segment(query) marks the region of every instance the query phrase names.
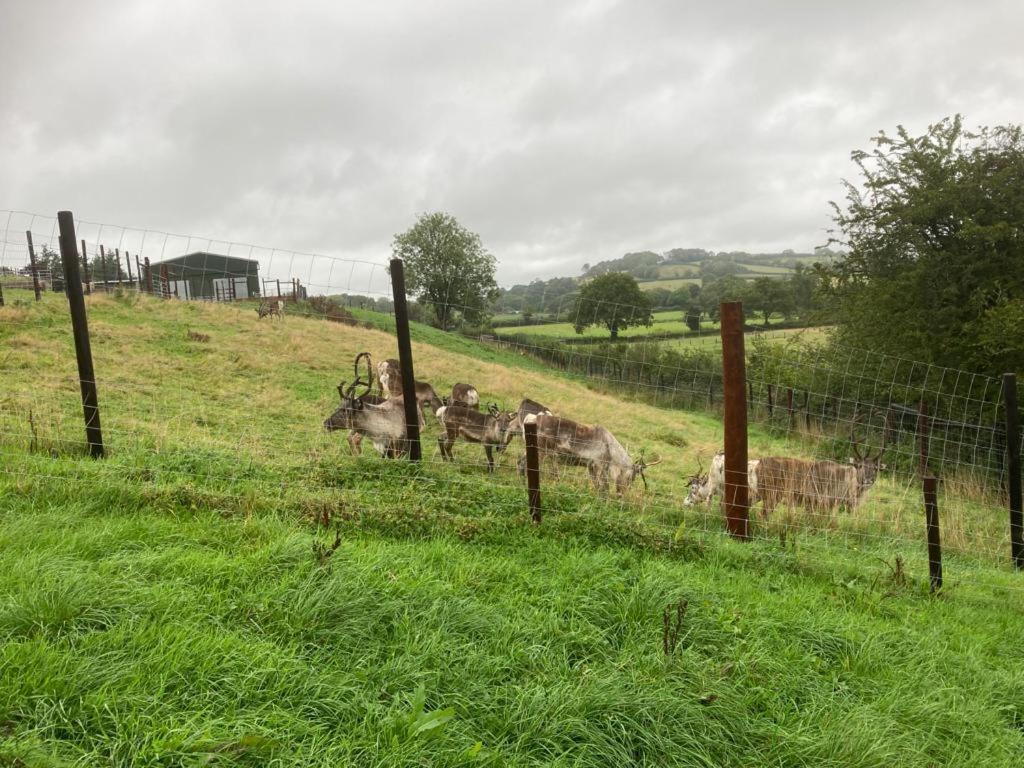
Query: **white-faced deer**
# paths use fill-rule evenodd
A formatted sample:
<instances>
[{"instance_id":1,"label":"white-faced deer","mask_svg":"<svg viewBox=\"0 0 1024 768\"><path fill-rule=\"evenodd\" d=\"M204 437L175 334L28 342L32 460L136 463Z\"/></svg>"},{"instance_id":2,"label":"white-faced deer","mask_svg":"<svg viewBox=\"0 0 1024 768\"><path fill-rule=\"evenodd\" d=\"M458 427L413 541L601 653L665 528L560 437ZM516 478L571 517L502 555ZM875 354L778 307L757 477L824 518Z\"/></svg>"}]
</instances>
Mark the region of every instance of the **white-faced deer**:
<instances>
[{"instance_id":1,"label":"white-faced deer","mask_svg":"<svg viewBox=\"0 0 1024 768\"><path fill-rule=\"evenodd\" d=\"M494 471L493 451L503 452L506 443L505 436L513 414L500 411L495 404L491 404L487 414L463 405L441 406L436 415L444 433L437 438L443 460L454 461L452 447L456 440L460 437L468 442L481 444L485 452L489 473Z\"/></svg>"},{"instance_id":2,"label":"white-faced deer","mask_svg":"<svg viewBox=\"0 0 1024 768\"><path fill-rule=\"evenodd\" d=\"M402 383L400 368L400 361L396 359L387 359L378 363L376 369L380 390L385 397L389 397L402 391ZM416 399L422 416L426 418L428 408L430 414L436 414L437 410L444 404L432 386L427 382L416 380Z\"/></svg>"},{"instance_id":3,"label":"white-faced deer","mask_svg":"<svg viewBox=\"0 0 1024 768\"><path fill-rule=\"evenodd\" d=\"M526 416L524 423L534 422L537 426L538 451L542 461L544 456L550 455L565 463L586 465L595 488L602 493L608 492L609 479L619 495L624 494L636 478L640 477L646 486L645 468L661 463L661 459L648 463L642 458L634 463L623 447L610 431L599 425L592 426L579 423L547 413ZM525 456L520 459L519 468L521 474L525 472Z\"/></svg>"},{"instance_id":4,"label":"white-faced deer","mask_svg":"<svg viewBox=\"0 0 1024 768\"><path fill-rule=\"evenodd\" d=\"M460 405L479 410L480 397L476 388L471 385L463 383L457 383L453 386L451 396L444 403L444 405Z\"/></svg>"},{"instance_id":5,"label":"white-faced deer","mask_svg":"<svg viewBox=\"0 0 1024 768\"><path fill-rule=\"evenodd\" d=\"M687 495L684 500L684 506L706 503L719 494L723 493L725 485L725 458L724 451L718 451L713 459L710 470L706 473L702 473L702 466L699 456L697 473L689 479ZM753 506L757 501L758 473L759 459L748 460L747 482L748 488L748 505Z\"/></svg>"}]
</instances>

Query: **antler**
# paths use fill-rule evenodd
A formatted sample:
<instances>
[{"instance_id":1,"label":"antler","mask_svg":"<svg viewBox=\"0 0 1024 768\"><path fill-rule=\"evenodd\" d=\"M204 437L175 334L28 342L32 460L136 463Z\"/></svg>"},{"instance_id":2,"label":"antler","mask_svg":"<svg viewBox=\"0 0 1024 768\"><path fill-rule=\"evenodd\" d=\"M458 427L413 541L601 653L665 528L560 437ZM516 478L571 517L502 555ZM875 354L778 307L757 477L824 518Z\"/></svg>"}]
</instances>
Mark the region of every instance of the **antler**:
<instances>
[{"instance_id":1,"label":"antler","mask_svg":"<svg viewBox=\"0 0 1024 768\"><path fill-rule=\"evenodd\" d=\"M346 382L345 380L341 380L337 386L338 393L341 398L344 399L346 395L345 394L344 386Z\"/></svg>"},{"instance_id":2,"label":"antler","mask_svg":"<svg viewBox=\"0 0 1024 768\"><path fill-rule=\"evenodd\" d=\"M497 405L497 404L492 402L488 404L488 412L493 416L497 418L500 414L500 410Z\"/></svg>"},{"instance_id":3,"label":"antler","mask_svg":"<svg viewBox=\"0 0 1024 768\"><path fill-rule=\"evenodd\" d=\"M372 388L373 375L372 374L372 360L369 352L361 352L354 358L354 370L355 380L352 386L353 392L356 387L361 387L365 390L357 397L361 398L369 394ZM360 362L364 357L366 360L366 378L361 377L359 369Z\"/></svg>"}]
</instances>

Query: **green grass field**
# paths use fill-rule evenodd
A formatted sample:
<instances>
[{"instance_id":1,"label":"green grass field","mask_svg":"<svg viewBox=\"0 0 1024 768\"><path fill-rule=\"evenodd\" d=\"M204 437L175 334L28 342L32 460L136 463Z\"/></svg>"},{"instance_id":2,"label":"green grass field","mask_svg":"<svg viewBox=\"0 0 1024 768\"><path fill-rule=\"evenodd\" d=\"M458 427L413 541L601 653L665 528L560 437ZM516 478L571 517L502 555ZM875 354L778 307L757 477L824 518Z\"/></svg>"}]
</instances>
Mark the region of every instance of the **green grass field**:
<instances>
[{"instance_id":1,"label":"green grass field","mask_svg":"<svg viewBox=\"0 0 1024 768\"><path fill-rule=\"evenodd\" d=\"M562 323L549 323L502 327L494 329L495 333L500 335L521 334L539 336L550 338L573 338L581 335L585 337L608 337L608 330L594 326L584 329L583 334L576 334L572 324L567 322ZM668 310L653 313L654 323L650 326L638 326L620 330L619 335L623 337L640 336L661 333L679 333L688 330L680 310ZM708 328L717 327L711 323L706 323Z\"/></svg>"},{"instance_id":2,"label":"green grass field","mask_svg":"<svg viewBox=\"0 0 1024 768\"><path fill-rule=\"evenodd\" d=\"M597 498L577 469L544 480L545 522L532 526L513 467L518 442L492 479L480 468L478 447L459 444L456 466L439 466L428 425L424 466L348 455L343 438L321 429L358 350L391 357L395 340L385 332L297 317L259 322L251 308L96 295L88 300L108 459L84 458L74 356L63 296L48 296L41 304L9 295L0 322L0 765L332 765L1017 766L1024 755L1024 629L1019 576L970 553L1002 531L1002 510L942 497L948 594L929 598L915 488L887 477L859 512L830 521L757 521L754 543L724 540L717 511L681 508L681 479L721 443L721 425L714 416L625 403L579 379L561 376L522 356L418 325L413 329L417 374L440 388L468 379L489 399L513 405L523 394L613 430L631 450L665 458L624 500ZM809 452L813 443L754 428L750 451ZM669 653L664 652L663 610L684 601L687 607ZM210 335L208 344L187 339L189 329Z\"/></svg>"},{"instance_id":3,"label":"green grass field","mask_svg":"<svg viewBox=\"0 0 1024 768\"><path fill-rule=\"evenodd\" d=\"M697 277L682 277L678 278L661 279L652 281L639 281L638 284L642 290L649 290L662 289L672 291L687 285L701 285L701 279Z\"/></svg>"}]
</instances>

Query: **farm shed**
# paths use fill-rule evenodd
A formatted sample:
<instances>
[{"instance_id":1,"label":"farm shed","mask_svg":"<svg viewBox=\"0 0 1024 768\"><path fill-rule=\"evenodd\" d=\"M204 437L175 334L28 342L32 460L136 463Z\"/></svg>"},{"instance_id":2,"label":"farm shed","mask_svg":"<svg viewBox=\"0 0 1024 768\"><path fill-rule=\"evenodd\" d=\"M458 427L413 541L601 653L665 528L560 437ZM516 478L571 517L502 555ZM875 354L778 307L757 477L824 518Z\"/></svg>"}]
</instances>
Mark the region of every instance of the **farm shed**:
<instances>
[{"instance_id":1,"label":"farm shed","mask_svg":"<svg viewBox=\"0 0 1024 768\"><path fill-rule=\"evenodd\" d=\"M260 296L258 261L205 252L195 252L151 264L154 283L158 281L165 266L167 273L167 293L182 299L201 299L228 300Z\"/></svg>"}]
</instances>

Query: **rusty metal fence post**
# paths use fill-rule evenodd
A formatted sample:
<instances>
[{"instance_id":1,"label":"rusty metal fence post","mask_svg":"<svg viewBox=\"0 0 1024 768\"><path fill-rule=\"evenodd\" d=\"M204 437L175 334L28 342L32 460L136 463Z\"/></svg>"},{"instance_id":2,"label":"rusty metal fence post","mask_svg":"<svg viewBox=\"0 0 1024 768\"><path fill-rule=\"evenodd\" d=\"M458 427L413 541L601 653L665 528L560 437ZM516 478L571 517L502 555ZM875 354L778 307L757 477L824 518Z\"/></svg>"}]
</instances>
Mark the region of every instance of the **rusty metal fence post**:
<instances>
[{"instance_id":1,"label":"rusty metal fence post","mask_svg":"<svg viewBox=\"0 0 1024 768\"><path fill-rule=\"evenodd\" d=\"M404 276L404 264L401 259L395 258L390 261L390 270L393 292L393 298L403 395L410 461L421 461L421 449L419 423L419 411L416 393Z\"/></svg>"},{"instance_id":2,"label":"rusty metal fence post","mask_svg":"<svg viewBox=\"0 0 1024 768\"><path fill-rule=\"evenodd\" d=\"M721 302L720 309L721 326L725 453L724 486L724 506L727 529L730 535L741 540L749 540L748 495L748 484L747 475L748 463L745 356L743 327L744 321L742 302Z\"/></svg>"},{"instance_id":3,"label":"rusty metal fence post","mask_svg":"<svg viewBox=\"0 0 1024 768\"><path fill-rule=\"evenodd\" d=\"M77 361L87 440L89 444L90 454L97 459L104 455L98 400L85 305L75 243L76 239L73 216L70 211L60 211L58 215L59 243L65 279L66 293L69 303Z\"/></svg>"},{"instance_id":4,"label":"rusty metal fence post","mask_svg":"<svg viewBox=\"0 0 1024 768\"><path fill-rule=\"evenodd\" d=\"M169 298L170 293L169 290L169 283L168 268L166 264L161 264L160 271L160 294L162 298Z\"/></svg>"},{"instance_id":5,"label":"rusty metal fence post","mask_svg":"<svg viewBox=\"0 0 1024 768\"><path fill-rule=\"evenodd\" d=\"M942 561L937 494L937 479L932 475L928 475L923 478L923 490L925 509L928 558L929 562L930 588L933 593L941 589L942 585Z\"/></svg>"},{"instance_id":6,"label":"rusty metal fence post","mask_svg":"<svg viewBox=\"0 0 1024 768\"><path fill-rule=\"evenodd\" d=\"M1021 441L1017 395L1017 385L1015 373L1005 373L1002 380L1005 417L1007 456L1006 464L1008 480L1007 484L1009 505L1011 549L1012 562L1017 570L1024 569L1024 514L1022 514L1022 489L1020 445Z\"/></svg>"},{"instance_id":7,"label":"rusty metal fence post","mask_svg":"<svg viewBox=\"0 0 1024 768\"><path fill-rule=\"evenodd\" d=\"M27 230L26 233L31 272L32 273L33 287L36 301L41 301L41 295L37 267L35 257L33 240L31 230Z\"/></svg>"},{"instance_id":8,"label":"rusty metal fence post","mask_svg":"<svg viewBox=\"0 0 1024 768\"><path fill-rule=\"evenodd\" d=\"M537 442L537 426L535 421L523 424L526 452L526 478L528 493L528 499L532 522L539 525L542 521L542 516L540 486L540 466Z\"/></svg>"}]
</instances>

